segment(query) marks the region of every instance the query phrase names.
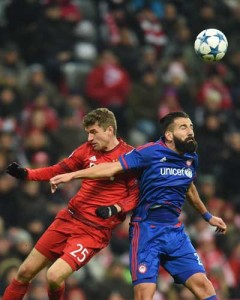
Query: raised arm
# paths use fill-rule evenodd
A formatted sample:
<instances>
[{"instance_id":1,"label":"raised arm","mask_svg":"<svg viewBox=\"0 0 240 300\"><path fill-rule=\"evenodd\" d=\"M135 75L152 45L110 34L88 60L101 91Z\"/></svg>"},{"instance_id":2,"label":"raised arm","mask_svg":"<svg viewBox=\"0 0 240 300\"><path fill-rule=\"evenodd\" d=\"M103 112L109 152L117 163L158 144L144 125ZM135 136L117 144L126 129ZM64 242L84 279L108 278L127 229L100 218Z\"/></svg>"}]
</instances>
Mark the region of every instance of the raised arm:
<instances>
[{"instance_id":1,"label":"raised arm","mask_svg":"<svg viewBox=\"0 0 240 300\"><path fill-rule=\"evenodd\" d=\"M191 184L186 194L186 197L189 202L202 216L210 225L217 227L216 229L216 233L217 232L225 234L227 229L227 227L223 220L221 218L211 215L208 211L206 207L200 198L199 194L194 183L191 183Z\"/></svg>"},{"instance_id":2,"label":"raised arm","mask_svg":"<svg viewBox=\"0 0 240 300\"><path fill-rule=\"evenodd\" d=\"M97 165L93 166L93 167L68 173L55 176L54 177L50 179L50 183L52 192L56 190L58 184L65 183L75 179L96 179L109 178L113 177L116 173L119 173L123 171L122 165L121 165L119 161L118 162L114 162L104 163Z\"/></svg>"},{"instance_id":3,"label":"raised arm","mask_svg":"<svg viewBox=\"0 0 240 300\"><path fill-rule=\"evenodd\" d=\"M186 194L187 199L192 206L202 215L203 215L208 212L207 208L201 200L198 192L194 183L191 183L191 184Z\"/></svg>"},{"instance_id":4,"label":"raised arm","mask_svg":"<svg viewBox=\"0 0 240 300\"><path fill-rule=\"evenodd\" d=\"M65 183L75 179L96 179L109 178L113 177L117 173L124 171L120 163L121 162L110 162L108 163L104 163L85 169L69 173L58 175L50 179L51 191L53 193L56 191L58 184ZM96 214L100 217L105 219L111 216L120 212L124 209L122 203L116 203L115 205L98 207L96 210ZM131 192L128 198L130 204L134 206L129 208L132 209L136 205L138 198L138 189L134 188L133 190L131 187Z\"/></svg>"}]
</instances>

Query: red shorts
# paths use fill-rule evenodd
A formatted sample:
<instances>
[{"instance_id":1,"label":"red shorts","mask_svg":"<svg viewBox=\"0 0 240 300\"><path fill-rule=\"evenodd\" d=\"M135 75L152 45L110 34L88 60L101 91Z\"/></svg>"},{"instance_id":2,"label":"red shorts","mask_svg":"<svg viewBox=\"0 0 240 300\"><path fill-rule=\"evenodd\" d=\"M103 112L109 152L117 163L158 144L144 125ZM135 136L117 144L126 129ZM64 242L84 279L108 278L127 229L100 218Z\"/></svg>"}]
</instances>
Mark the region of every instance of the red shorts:
<instances>
[{"instance_id":1,"label":"red shorts","mask_svg":"<svg viewBox=\"0 0 240 300\"><path fill-rule=\"evenodd\" d=\"M93 256L108 245L111 237L112 229L98 229L85 224L75 218L65 209L60 211L53 222L40 238L36 244L35 247L38 251L50 260L53 261L60 258L68 263L74 271L77 270L87 263Z\"/></svg>"}]
</instances>

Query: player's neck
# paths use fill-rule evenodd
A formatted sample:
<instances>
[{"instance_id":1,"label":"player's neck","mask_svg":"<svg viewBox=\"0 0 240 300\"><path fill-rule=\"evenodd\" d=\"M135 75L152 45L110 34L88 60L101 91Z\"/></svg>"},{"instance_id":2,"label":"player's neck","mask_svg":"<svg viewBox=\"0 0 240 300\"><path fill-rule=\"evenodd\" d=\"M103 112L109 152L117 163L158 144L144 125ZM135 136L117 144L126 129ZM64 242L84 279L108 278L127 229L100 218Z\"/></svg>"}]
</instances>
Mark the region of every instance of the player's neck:
<instances>
[{"instance_id":1,"label":"player's neck","mask_svg":"<svg viewBox=\"0 0 240 300\"><path fill-rule=\"evenodd\" d=\"M107 146L105 150L106 151L110 151L114 149L119 143L119 139L118 141L117 137L116 137L112 139Z\"/></svg>"}]
</instances>

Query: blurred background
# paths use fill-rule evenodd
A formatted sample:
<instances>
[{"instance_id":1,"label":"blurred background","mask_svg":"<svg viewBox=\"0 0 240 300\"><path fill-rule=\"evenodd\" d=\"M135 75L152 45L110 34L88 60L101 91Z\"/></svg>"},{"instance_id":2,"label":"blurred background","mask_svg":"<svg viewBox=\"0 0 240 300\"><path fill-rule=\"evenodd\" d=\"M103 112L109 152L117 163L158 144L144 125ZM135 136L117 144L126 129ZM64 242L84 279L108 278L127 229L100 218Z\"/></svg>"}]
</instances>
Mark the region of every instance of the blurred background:
<instances>
[{"instance_id":1,"label":"blurred background","mask_svg":"<svg viewBox=\"0 0 240 300\"><path fill-rule=\"evenodd\" d=\"M53 164L67 156L87 138L81 124L82 118L89 110L99 107L107 107L115 113L119 125L118 134L134 146L158 139L160 135L159 118L172 111L185 110L194 122L200 162L196 184L202 199L212 213L223 218L228 226L228 233L224 237L216 235L204 220L186 204L181 218L204 264L220 300L240 300L240 73L240 0L190 0L128 0L0 0L0 279L0 300L4 290L15 274L17 269L56 214L78 190L81 182L76 181L60 187L52 196L48 183L30 182L21 182L4 173L9 162L16 161L27 167L37 168ZM127 220L115 230L110 246L92 259L90 263L67 280L65 300L132 300L133 296L128 261L128 216ZM195 54L193 46L196 35L205 28L216 28L224 32L229 42L228 52L221 62L215 63L202 62ZM183 287L174 284L171 277L161 268L155 300L194 300L194 296ZM34 280L24 300L47 300L45 269Z\"/></svg>"}]
</instances>

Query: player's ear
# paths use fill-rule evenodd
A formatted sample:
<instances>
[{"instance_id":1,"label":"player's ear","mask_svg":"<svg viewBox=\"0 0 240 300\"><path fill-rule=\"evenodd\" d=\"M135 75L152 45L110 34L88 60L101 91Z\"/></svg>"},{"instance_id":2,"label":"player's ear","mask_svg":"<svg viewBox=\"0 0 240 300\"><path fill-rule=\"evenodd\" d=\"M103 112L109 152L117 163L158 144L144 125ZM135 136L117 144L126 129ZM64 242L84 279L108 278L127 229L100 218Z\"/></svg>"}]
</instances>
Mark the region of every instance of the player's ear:
<instances>
[{"instance_id":1,"label":"player's ear","mask_svg":"<svg viewBox=\"0 0 240 300\"><path fill-rule=\"evenodd\" d=\"M166 141L171 142L173 141L173 133L170 131L166 131L165 134Z\"/></svg>"},{"instance_id":2,"label":"player's ear","mask_svg":"<svg viewBox=\"0 0 240 300\"><path fill-rule=\"evenodd\" d=\"M112 134L114 134L114 131L113 126L109 126L107 129L108 132Z\"/></svg>"}]
</instances>

